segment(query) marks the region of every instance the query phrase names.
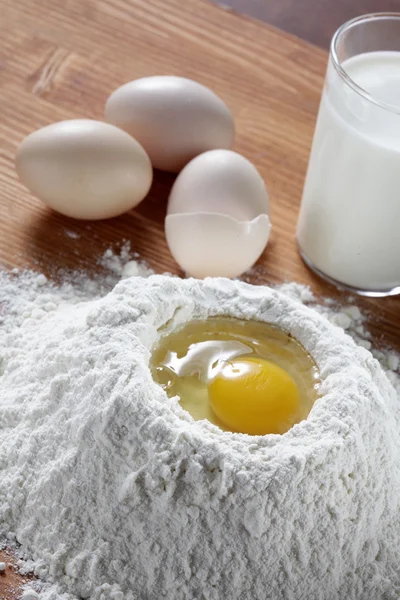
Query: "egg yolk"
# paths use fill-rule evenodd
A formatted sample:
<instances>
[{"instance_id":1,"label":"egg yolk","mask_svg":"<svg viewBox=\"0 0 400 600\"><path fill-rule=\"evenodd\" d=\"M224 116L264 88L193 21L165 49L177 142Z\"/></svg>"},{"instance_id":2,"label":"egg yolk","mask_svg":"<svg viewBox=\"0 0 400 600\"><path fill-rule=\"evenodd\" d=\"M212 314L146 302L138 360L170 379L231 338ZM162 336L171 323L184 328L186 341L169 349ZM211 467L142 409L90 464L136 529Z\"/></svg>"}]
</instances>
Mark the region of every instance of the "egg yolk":
<instances>
[{"instance_id":1,"label":"egg yolk","mask_svg":"<svg viewBox=\"0 0 400 600\"><path fill-rule=\"evenodd\" d=\"M285 433L296 421L300 405L299 391L292 377L283 369L270 361L256 357L238 357L225 362L208 386L209 400L212 410L228 429L235 431L255 435L262 435L270 433Z\"/></svg>"}]
</instances>

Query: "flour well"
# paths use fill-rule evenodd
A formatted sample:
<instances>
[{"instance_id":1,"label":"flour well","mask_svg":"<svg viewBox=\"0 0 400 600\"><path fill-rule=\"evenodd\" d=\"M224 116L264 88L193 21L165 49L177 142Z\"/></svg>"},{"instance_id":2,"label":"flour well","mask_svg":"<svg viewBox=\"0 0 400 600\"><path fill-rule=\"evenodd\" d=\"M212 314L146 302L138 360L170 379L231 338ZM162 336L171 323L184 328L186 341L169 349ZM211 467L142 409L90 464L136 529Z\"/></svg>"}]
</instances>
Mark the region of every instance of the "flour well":
<instances>
[{"instance_id":1,"label":"flour well","mask_svg":"<svg viewBox=\"0 0 400 600\"><path fill-rule=\"evenodd\" d=\"M0 299L3 323L0 333L0 530L13 533L38 576L51 583L40 592L42 600L86 598L106 600L223 600L304 600L386 600L400 597L399 501L400 469L398 458L400 450L397 354L378 352L380 363L342 331L344 327L368 347L362 316L355 305L338 311L326 305L310 309L303 304L315 302L307 288L289 283L277 290L219 279L201 282L161 276L133 277L120 282L108 296L102 297L123 274L150 275L148 270L134 262L124 267L128 252L122 260L109 252L105 259L109 272L95 282L82 275L58 287L31 273L10 276L2 274ZM151 349L158 336L186 321L214 315L228 315L277 323L298 338L315 358L321 371L323 396L315 405L308 418L284 435L259 437L223 432L208 422L195 422L151 380L148 368Z\"/></svg>"}]
</instances>

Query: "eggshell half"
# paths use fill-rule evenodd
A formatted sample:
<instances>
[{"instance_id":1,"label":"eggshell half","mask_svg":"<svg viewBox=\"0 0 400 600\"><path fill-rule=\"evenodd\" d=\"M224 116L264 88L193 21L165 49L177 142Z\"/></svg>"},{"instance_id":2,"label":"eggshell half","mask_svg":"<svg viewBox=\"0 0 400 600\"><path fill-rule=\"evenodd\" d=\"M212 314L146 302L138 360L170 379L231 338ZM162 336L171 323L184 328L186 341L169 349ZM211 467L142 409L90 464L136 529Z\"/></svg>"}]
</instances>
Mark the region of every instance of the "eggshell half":
<instances>
[{"instance_id":1,"label":"eggshell half","mask_svg":"<svg viewBox=\"0 0 400 600\"><path fill-rule=\"evenodd\" d=\"M188 275L198 278L203 278L209 276L237 277L250 268L257 260L263 251L268 241L271 227L268 215L262 214L249 221L239 221L228 215L211 213L168 214L165 223L165 232L168 245L175 260Z\"/></svg>"},{"instance_id":2,"label":"eggshell half","mask_svg":"<svg viewBox=\"0 0 400 600\"><path fill-rule=\"evenodd\" d=\"M209 276L237 277L252 266L262 253L269 239L271 226L268 214L269 208L269 196L262 178L253 164L244 157L232 151L220 149L207 152L193 159L178 176L170 193L165 224L166 239L172 254L183 270L194 277L202 278Z\"/></svg>"},{"instance_id":3,"label":"eggshell half","mask_svg":"<svg viewBox=\"0 0 400 600\"><path fill-rule=\"evenodd\" d=\"M177 172L194 157L206 151L217 148L231 148L234 138L234 124L232 116L226 105L214 92L197 82L189 79L173 76L154 76L136 80L125 84L112 93L105 105L105 120L125 130L142 144L149 155L153 166L161 170Z\"/></svg>"},{"instance_id":4,"label":"eggshell half","mask_svg":"<svg viewBox=\"0 0 400 600\"><path fill-rule=\"evenodd\" d=\"M16 169L21 180L29 190L51 208L65 215L79 219L103 219L116 216L135 207L148 193L152 180L152 169L149 157L140 144L124 131L110 124L88 119L78 119L55 123L32 133L24 139L18 150L16 158Z\"/></svg>"},{"instance_id":5,"label":"eggshell half","mask_svg":"<svg viewBox=\"0 0 400 600\"><path fill-rule=\"evenodd\" d=\"M228 150L215 150L204 153L192 160L182 171L177 178L170 193L167 214L209 212L229 215L239 220L251 220L261 214L269 214L269 197L263 180L256 168L251 162L238 153Z\"/></svg>"}]
</instances>

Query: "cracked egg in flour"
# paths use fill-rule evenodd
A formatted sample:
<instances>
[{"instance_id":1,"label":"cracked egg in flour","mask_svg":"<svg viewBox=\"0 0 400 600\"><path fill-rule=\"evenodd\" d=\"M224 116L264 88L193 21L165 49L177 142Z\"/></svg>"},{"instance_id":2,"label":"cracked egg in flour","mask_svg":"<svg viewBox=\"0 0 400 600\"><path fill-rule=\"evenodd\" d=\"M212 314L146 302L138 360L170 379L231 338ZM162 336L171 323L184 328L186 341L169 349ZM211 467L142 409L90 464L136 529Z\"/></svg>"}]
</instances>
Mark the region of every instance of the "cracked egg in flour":
<instances>
[{"instance_id":1,"label":"cracked egg in flour","mask_svg":"<svg viewBox=\"0 0 400 600\"><path fill-rule=\"evenodd\" d=\"M153 352L151 366L154 379L161 384L169 396L178 396L182 407L196 420L207 419L222 429L255 435L274 433L282 434L308 415L317 396L318 384L318 369L311 356L293 336L270 324L223 317L214 317L203 321L192 321L166 336L162 337Z\"/></svg>"},{"instance_id":2,"label":"cracked egg in flour","mask_svg":"<svg viewBox=\"0 0 400 600\"><path fill-rule=\"evenodd\" d=\"M107 600L220 599L239 600L374 600L395 597L400 585L398 534L400 530L399 494L400 482L400 411L397 395L376 359L321 315L280 291L224 279L186 280L164 276L124 279L107 297L79 305L48 319L30 321L22 343L18 336L10 359L5 351L0 382L3 426L0 444L8 466L0 480L0 507L24 554L37 557L40 566L73 597ZM196 420L183 406L178 395L170 394L152 378L151 362L162 341L196 323L216 322L221 319L272 325L296 339L309 357L305 364L318 367L320 381L316 399L310 396L306 414L283 434L253 435L224 430L206 418ZM250 347L247 358L273 359L272 355L260 356ZM299 388L295 373L275 356ZM27 477L21 477L21 465L27 465Z\"/></svg>"}]
</instances>

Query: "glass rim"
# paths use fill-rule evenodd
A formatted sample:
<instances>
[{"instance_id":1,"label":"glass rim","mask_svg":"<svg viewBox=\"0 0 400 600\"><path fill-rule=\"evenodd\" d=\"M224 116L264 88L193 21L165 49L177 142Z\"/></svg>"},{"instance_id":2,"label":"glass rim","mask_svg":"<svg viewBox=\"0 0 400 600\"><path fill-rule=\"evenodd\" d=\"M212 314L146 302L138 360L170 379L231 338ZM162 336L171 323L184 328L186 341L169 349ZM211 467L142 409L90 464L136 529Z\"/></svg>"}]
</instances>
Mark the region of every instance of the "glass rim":
<instances>
[{"instance_id":1,"label":"glass rim","mask_svg":"<svg viewBox=\"0 0 400 600\"><path fill-rule=\"evenodd\" d=\"M330 46L330 54L334 67L338 74L343 80L350 87L358 94L370 102L383 109L395 114L400 115L400 106L398 107L381 101L376 98L361 86L354 82L342 66L341 62L338 57L337 46L343 33L349 29L363 22L383 20L388 19L400 21L400 12L375 12L356 17L347 21L337 29L332 38Z\"/></svg>"}]
</instances>

